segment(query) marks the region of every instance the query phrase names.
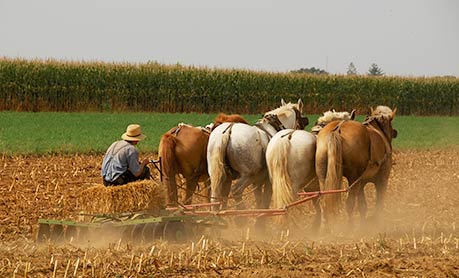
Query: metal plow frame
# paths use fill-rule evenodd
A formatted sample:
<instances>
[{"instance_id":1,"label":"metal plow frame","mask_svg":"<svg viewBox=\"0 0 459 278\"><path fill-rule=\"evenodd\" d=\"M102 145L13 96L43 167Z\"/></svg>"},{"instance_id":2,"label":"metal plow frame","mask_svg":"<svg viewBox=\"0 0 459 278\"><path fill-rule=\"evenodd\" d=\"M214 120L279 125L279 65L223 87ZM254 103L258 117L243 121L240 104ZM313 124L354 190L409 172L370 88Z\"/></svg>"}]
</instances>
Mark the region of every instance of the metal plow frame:
<instances>
[{"instance_id":1,"label":"metal plow frame","mask_svg":"<svg viewBox=\"0 0 459 278\"><path fill-rule=\"evenodd\" d=\"M93 222L83 222L66 220L48 219L38 219L39 226L36 241L39 243L44 243L50 241L57 243L70 242L77 242L84 243L93 240L94 235L101 236L105 235L124 239L128 241L139 242L143 241L146 242L158 239L162 239L179 242L184 241L193 236L199 233L199 231L208 227L217 228L227 228L227 223L223 218L216 216L183 215L173 216L146 217L142 213L132 214L136 215L137 219L121 220L115 220L114 217L105 215L93 215Z\"/></svg>"},{"instance_id":2,"label":"metal plow frame","mask_svg":"<svg viewBox=\"0 0 459 278\"><path fill-rule=\"evenodd\" d=\"M260 209L238 210L223 210L219 211L203 210L197 210L200 208L219 206L220 202L188 205L179 207L169 207L159 213L165 215L159 216L155 216L147 211L134 213L106 214L84 214L92 217L91 221L83 222L66 220L44 219L38 219L39 227L36 240L40 243L49 241L58 242L71 241L86 242L91 240L91 236L99 232L134 242L146 242L158 239L163 239L171 241L182 242L196 235L201 235L201 231L206 228L210 228L211 231L221 228L227 228L228 222L223 218L227 216L250 217L261 217L285 215L290 208L318 198L323 195L344 193L349 191L350 187L345 189L324 191L306 192L297 193L299 196L303 197L281 209Z\"/></svg>"}]
</instances>

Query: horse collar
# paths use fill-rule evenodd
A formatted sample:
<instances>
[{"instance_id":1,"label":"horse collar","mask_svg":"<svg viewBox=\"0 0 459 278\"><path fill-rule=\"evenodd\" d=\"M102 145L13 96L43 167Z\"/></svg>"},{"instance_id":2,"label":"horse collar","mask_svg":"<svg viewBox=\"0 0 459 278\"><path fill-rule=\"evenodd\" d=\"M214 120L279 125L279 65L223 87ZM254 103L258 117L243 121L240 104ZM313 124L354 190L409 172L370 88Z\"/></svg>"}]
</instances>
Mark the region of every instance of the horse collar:
<instances>
[{"instance_id":1,"label":"horse collar","mask_svg":"<svg viewBox=\"0 0 459 278\"><path fill-rule=\"evenodd\" d=\"M380 122L375 116L370 116L372 117L368 117L363 123L363 124L372 128L378 132L383 138L386 142L386 140L389 141L389 135L386 134L384 130L384 128ZM374 121L375 121L377 126L378 127L376 127L370 123Z\"/></svg>"},{"instance_id":2,"label":"horse collar","mask_svg":"<svg viewBox=\"0 0 459 278\"><path fill-rule=\"evenodd\" d=\"M272 136L268 130L259 122L258 121L255 125L256 127L264 132L268 138L268 142L272 137Z\"/></svg>"},{"instance_id":3,"label":"horse collar","mask_svg":"<svg viewBox=\"0 0 459 278\"><path fill-rule=\"evenodd\" d=\"M374 130L382 139L384 143L386 151L383 158L382 159L378 161L373 161L378 165L380 165L386 161L388 156L392 155L392 147L387 136L384 132L384 130L381 126L380 122L374 117L371 117L365 121L364 124L365 125ZM375 119L377 123L377 127L373 126L375 125L369 124Z\"/></svg>"},{"instance_id":4,"label":"horse collar","mask_svg":"<svg viewBox=\"0 0 459 278\"><path fill-rule=\"evenodd\" d=\"M283 125L281 121L279 119L277 115L272 114L268 114L264 116L265 120L266 118L268 122L277 132L283 129L286 129Z\"/></svg>"}]
</instances>

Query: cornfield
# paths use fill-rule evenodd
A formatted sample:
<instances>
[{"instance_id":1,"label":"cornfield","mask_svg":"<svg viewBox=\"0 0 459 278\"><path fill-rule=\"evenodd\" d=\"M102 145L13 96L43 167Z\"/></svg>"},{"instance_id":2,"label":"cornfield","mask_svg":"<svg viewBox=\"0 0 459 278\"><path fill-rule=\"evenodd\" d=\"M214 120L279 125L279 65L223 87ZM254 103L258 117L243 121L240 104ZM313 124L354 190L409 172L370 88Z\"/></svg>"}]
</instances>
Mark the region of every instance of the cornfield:
<instances>
[{"instance_id":1,"label":"cornfield","mask_svg":"<svg viewBox=\"0 0 459 278\"><path fill-rule=\"evenodd\" d=\"M168 66L155 63L138 64L90 62L68 62L52 60L29 60L0 58L0 110L29 111L63 111L67 112L80 111L183 112L213 113L218 112L256 114L266 111L278 106L281 98L291 102L301 98L305 104L306 113L320 113L331 108L342 110L356 109L360 113L365 114L369 107L382 104L398 108L398 113L406 115L459 115L459 79L454 77L420 78L354 76L329 75L323 76L288 73L278 73L187 67L179 65Z\"/></svg>"}]
</instances>

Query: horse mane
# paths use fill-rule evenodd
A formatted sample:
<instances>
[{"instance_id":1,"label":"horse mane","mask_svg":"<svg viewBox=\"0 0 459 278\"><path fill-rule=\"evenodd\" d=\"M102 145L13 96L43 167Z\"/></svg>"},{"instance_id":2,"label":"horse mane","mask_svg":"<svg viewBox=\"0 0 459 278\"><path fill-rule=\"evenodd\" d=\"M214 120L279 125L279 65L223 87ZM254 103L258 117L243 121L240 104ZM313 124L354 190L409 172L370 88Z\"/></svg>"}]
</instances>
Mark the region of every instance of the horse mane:
<instances>
[{"instance_id":1,"label":"horse mane","mask_svg":"<svg viewBox=\"0 0 459 278\"><path fill-rule=\"evenodd\" d=\"M279 107L270 111L265 113L265 115L269 114L273 114L278 115L284 112L289 111L292 109L295 109L301 112L299 106L298 108L298 104L289 102L290 103L285 103Z\"/></svg>"},{"instance_id":2,"label":"horse mane","mask_svg":"<svg viewBox=\"0 0 459 278\"><path fill-rule=\"evenodd\" d=\"M323 113L323 116L319 117L317 121L317 124L320 125L326 123L328 123L335 120L351 120L352 118L352 113L346 112L348 111L342 112L337 112L333 110L331 110Z\"/></svg>"},{"instance_id":3,"label":"horse mane","mask_svg":"<svg viewBox=\"0 0 459 278\"><path fill-rule=\"evenodd\" d=\"M238 114L234 114L228 115L222 112L218 114L214 120L211 130L215 129L215 128L223 123L228 122L240 123L249 124L242 116Z\"/></svg>"},{"instance_id":4,"label":"horse mane","mask_svg":"<svg viewBox=\"0 0 459 278\"><path fill-rule=\"evenodd\" d=\"M376 109L371 108L371 113L365 119L363 123L364 124L366 125L375 120L379 122L382 122L386 120L392 120L394 116L394 111L390 108L389 107L380 105L375 108Z\"/></svg>"},{"instance_id":5,"label":"horse mane","mask_svg":"<svg viewBox=\"0 0 459 278\"><path fill-rule=\"evenodd\" d=\"M374 110L372 109L371 113L371 117L380 118L392 119L393 113L392 109L386 106L380 105L381 106L377 106Z\"/></svg>"}]
</instances>

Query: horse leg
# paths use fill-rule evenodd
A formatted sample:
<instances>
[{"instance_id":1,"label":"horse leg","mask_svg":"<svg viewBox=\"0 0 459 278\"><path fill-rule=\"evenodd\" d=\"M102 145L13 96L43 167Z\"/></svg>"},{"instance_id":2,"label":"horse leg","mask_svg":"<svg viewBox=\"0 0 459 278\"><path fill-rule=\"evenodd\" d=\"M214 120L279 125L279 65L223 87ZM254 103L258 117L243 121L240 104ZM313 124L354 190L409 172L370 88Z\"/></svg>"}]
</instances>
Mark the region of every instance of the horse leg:
<instances>
[{"instance_id":1,"label":"horse leg","mask_svg":"<svg viewBox=\"0 0 459 278\"><path fill-rule=\"evenodd\" d=\"M270 182L268 178L264 184L263 191L263 205L261 208L269 209L270 205L272 198L273 191L271 182Z\"/></svg>"},{"instance_id":2,"label":"horse leg","mask_svg":"<svg viewBox=\"0 0 459 278\"><path fill-rule=\"evenodd\" d=\"M353 185L353 186L348 193L348 196L346 202L346 209L348 216L348 220L349 226L351 226L353 221L352 220L353 210L355 206L355 203L358 193L359 195L360 185L358 181L357 183ZM349 184L352 184L356 181L354 180L349 180Z\"/></svg>"},{"instance_id":3,"label":"horse leg","mask_svg":"<svg viewBox=\"0 0 459 278\"><path fill-rule=\"evenodd\" d=\"M227 207L227 205L229 194L231 190L231 185L232 181L231 179L227 177L227 179L223 182L222 187L222 199L221 201L222 205L222 209L226 209Z\"/></svg>"},{"instance_id":4,"label":"horse leg","mask_svg":"<svg viewBox=\"0 0 459 278\"><path fill-rule=\"evenodd\" d=\"M270 181L269 176L267 171L263 171L259 174L258 174L253 178L255 190L254 188L254 195L256 202L256 208L259 209L265 209L269 208L271 201L273 192L272 185Z\"/></svg>"},{"instance_id":5,"label":"horse leg","mask_svg":"<svg viewBox=\"0 0 459 278\"><path fill-rule=\"evenodd\" d=\"M265 207L266 203L265 200L266 198L263 186L263 184L257 183L256 182L253 186L255 187L254 191L254 195L256 203L256 207L257 209L261 209L268 208L269 205ZM255 223L255 230L259 232L264 232L265 228L265 217L257 217ZM271 193L272 195L272 191L271 189Z\"/></svg>"},{"instance_id":6,"label":"horse leg","mask_svg":"<svg viewBox=\"0 0 459 278\"><path fill-rule=\"evenodd\" d=\"M316 213L312 226L312 232L317 234L319 230L321 225L322 217L322 212L320 204L320 198L316 198L312 200L313 205L315 209ZM313 181L309 187L310 188L306 188L306 191L320 191L320 187L318 179L314 176L315 181Z\"/></svg>"},{"instance_id":7,"label":"horse leg","mask_svg":"<svg viewBox=\"0 0 459 278\"><path fill-rule=\"evenodd\" d=\"M389 178L387 177L382 177L377 179L376 179L374 183L375 184L376 194L376 206L374 218L376 220L378 219L383 209L383 206Z\"/></svg>"},{"instance_id":8,"label":"horse leg","mask_svg":"<svg viewBox=\"0 0 459 278\"><path fill-rule=\"evenodd\" d=\"M255 184L252 186L256 187L254 189L254 194L256 206L257 209L261 208L265 208L262 206L264 206L263 189L263 185L261 184Z\"/></svg>"},{"instance_id":9,"label":"horse leg","mask_svg":"<svg viewBox=\"0 0 459 278\"><path fill-rule=\"evenodd\" d=\"M246 176L241 176L237 181L233 187L232 192L233 195L236 202L236 207L239 209L244 209L245 207L244 203L243 205L242 194L243 192L247 186L251 184L251 180L250 177Z\"/></svg>"},{"instance_id":10,"label":"horse leg","mask_svg":"<svg viewBox=\"0 0 459 278\"><path fill-rule=\"evenodd\" d=\"M192 203L193 193L194 195L197 186L198 178L196 177L190 177L186 178L186 191L184 203L186 205L188 205Z\"/></svg>"},{"instance_id":11,"label":"horse leg","mask_svg":"<svg viewBox=\"0 0 459 278\"><path fill-rule=\"evenodd\" d=\"M367 203L366 201L364 188L365 184L362 184L358 189L357 197L358 199L360 216L361 224L364 224L366 218L367 210Z\"/></svg>"},{"instance_id":12,"label":"horse leg","mask_svg":"<svg viewBox=\"0 0 459 278\"><path fill-rule=\"evenodd\" d=\"M207 202L211 203L211 186L210 179L206 179L204 182L205 190L206 188L207 198Z\"/></svg>"},{"instance_id":13,"label":"horse leg","mask_svg":"<svg viewBox=\"0 0 459 278\"><path fill-rule=\"evenodd\" d=\"M176 172L171 170L168 174L163 177L163 183L166 185L167 189L167 205L169 205L176 206L176 205L178 201L177 187L176 176Z\"/></svg>"}]
</instances>

